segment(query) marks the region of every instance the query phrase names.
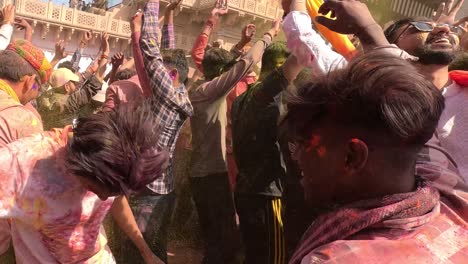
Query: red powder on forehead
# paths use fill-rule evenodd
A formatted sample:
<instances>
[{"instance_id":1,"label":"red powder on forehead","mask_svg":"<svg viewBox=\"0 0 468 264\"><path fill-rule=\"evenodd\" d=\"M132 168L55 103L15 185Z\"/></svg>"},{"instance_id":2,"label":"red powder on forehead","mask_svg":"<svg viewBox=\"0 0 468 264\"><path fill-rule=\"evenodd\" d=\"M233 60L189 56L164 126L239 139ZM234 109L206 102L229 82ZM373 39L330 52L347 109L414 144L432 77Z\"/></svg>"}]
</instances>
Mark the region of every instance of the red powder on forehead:
<instances>
[{"instance_id":1,"label":"red powder on forehead","mask_svg":"<svg viewBox=\"0 0 468 264\"><path fill-rule=\"evenodd\" d=\"M359 143L360 140L355 138L354 138L350 140L352 141L351 142L355 143Z\"/></svg>"},{"instance_id":2,"label":"red powder on forehead","mask_svg":"<svg viewBox=\"0 0 468 264\"><path fill-rule=\"evenodd\" d=\"M317 148L320 145L321 137L322 136L314 134L310 137L306 151L309 152L313 149Z\"/></svg>"}]
</instances>

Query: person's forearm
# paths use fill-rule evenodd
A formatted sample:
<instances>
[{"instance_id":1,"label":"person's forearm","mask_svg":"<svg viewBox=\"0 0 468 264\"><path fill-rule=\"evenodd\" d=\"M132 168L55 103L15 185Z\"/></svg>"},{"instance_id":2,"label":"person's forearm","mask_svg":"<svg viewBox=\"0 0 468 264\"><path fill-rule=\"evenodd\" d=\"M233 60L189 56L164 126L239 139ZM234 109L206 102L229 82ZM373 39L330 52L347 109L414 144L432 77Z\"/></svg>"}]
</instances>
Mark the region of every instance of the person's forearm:
<instances>
[{"instance_id":1,"label":"person's forearm","mask_svg":"<svg viewBox=\"0 0 468 264\"><path fill-rule=\"evenodd\" d=\"M30 42L32 42L32 28L28 27L26 29L25 27L25 32L24 39Z\"/></svg>"},{"instance_id":2,"label":"person's forearm","mask_svg":"<svg viewBox=\"0 0 468 264\"><path fill-rule=\"evenodd\" d=\"M283 65L281 69L284 76L288 81L289 83L293 82L304 67L304 66L299 63L295 56L292 55L291 54Z\"/></svg>"},{"instance_id":3,"label":"person's forearm","mask_svg":"<svg viewBox=\"0 0 468 264\"><path fill-rule=\"evenodd\" d=\"M135 31L132 35L132 47L133 55L135 63L135 68L137 72L139 81L143 91L144 96L146 97L150 97L152 93L152 91L150 85L149 86L150 81L146 72L146 70L144 66L144 62L143 57L139 43L140 41L140 31Z\"/></svg>"},{"instance_id":4,"label":"person's forearm","mask_svg":"<svg viewBox=\"0 0 468 264\"><path fill-rule=\"evenodd\" d=\"M82 55L82 50L84 49L80 46L75 52L72 57L72 61L71 59L73 70L74 68L77 72L79 69L79 65Z\"/></svg>"},{"instance_id":5,"label":"person's forearm","mask_svg":"<svg viewBox=\"0 0 468 264\"><path fill-rule=\"evenodd\" d=\"M113 218L122 231L129 237L142 254L147 254L151 252L151 250L148 246L143 237L139 229L126 197L124 196L120 196L115 199L110 211Z\"/></svg>"},{"instance_id":6,"label":"person's forearm","mask_svg":"<svg viewBox=\"0 0 468 264\"><path fill-rule=\"evenodd\" d=\"M390 45L390 44L386 38L382 29L379 24L375 22L375 23L368 25L363 28L356 34L360 41L362 45L364 50L369 50L376 47L386 46Z\"/></svg>"},{"instance_id":7,"label":"person's forearm","mask_svg":"<svg viewBox=\"0 0 468 264\"><path fill-rule=\"evenodd\" d=\"M161 31L162 36L161 37L161 49L175 49L175 44L174 29L174 25L172 24L164 24Z\"/></svg>"},{"instance_id":8,"label":"person's forearm","mask_svg":"<svg viewBox=\"0 0 468 264\"><path fill-rule=\"evenodd\" d=\"M171 9L171 10L166 9L164 17L164 25L173 24L174 22L174 10Z\"/></svg>"}]
</instances>

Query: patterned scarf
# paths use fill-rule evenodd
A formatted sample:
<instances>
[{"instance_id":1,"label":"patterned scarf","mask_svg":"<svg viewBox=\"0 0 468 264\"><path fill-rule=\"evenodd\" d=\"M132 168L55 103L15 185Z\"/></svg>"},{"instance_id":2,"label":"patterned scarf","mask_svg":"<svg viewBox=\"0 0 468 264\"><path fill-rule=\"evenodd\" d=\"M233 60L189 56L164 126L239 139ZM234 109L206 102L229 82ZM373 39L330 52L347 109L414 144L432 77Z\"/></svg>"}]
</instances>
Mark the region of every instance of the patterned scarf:
<instances>
[{"instance_id":1,"label":"patterned scarf","mask_svg":"<svg viewBox=\"0 0 468 264\"><path fill-rule=\"evenodd\" d=\"M7 83L2 80L0 80L0 90L4 91L5 92L14 100L19 103L20 103L19 99L16 93L11 87L11 86L7 84Z\"/></svg>"},{"instance_id":2,"label":"patterned scarf","mask_svg":"<svg viewBox=\"0 0 468 264\"><path fill-rule=\"evenodd\" d=\"M440 198L439 193L436 189L422 181L418 183L418 187L415 192L390 195L379 199L375 199L356 202L343 207L333 212L318 217L312 224L305 233L289 264L300 264L303 258L315 249L319 247L337 240L343 240L369 227L375 227L387 220L401 219L422 216L432 210L437 204Z\"/></svg>"}]
</instances>

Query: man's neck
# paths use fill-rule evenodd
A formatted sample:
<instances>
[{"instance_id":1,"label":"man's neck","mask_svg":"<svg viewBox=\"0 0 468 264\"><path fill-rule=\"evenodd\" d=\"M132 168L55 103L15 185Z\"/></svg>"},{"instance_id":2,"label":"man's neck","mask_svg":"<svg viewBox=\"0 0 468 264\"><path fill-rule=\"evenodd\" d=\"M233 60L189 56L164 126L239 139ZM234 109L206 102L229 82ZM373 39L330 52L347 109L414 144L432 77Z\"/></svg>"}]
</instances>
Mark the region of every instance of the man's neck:
<instances>
[{"instance_id":1,"label":"man's neck","mask_svg":"<svg viewBox=\"0 0 468 264\"><path fill-rule=\"evenodd\" d=\"M448 73L448 65L435 65L433 64L429 65L417 64L417 66L422 74L432 81L435 86L440 90L441 90L451 83L450 82L450 81Z\"/></svg>"}]
</instances>

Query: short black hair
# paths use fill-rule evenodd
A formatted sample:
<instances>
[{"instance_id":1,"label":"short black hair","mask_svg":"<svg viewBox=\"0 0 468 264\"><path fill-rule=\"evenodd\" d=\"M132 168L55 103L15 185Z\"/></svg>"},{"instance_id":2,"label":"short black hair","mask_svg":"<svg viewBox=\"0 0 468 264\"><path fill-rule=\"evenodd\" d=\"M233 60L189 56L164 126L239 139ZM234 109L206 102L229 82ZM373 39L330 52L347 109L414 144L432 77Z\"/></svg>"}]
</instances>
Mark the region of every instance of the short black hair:
<instances>
[{"instance_id":1,"label":"short black hair","mask_svg":"<svg viewBox=\"0 0 468 264\"><path fill-rule=\"evenodd\" d=\"M113 193L127 194L131 191L139 191L158 177L167 166L168 155L166 151L160 151L156 148L160 132L155 129L158 125L154 114L149 103L145 103L137 107L131 104L120 105L112 111L92 115L88 117L78 118L76 126L73 130L73 138L69 144L67 159L67 169L75 175L83 177L105 186Z\"/></svg>"},{"instance_id":2,"label":"short black hair","mask_svg":"<svg viewBox=\"0 0 468 264\"><path fill-rule=\"evenodd\" d=\"M70 61L65 61L63 62L59 64L58 64L57 68L64 68L68 69L74 73L76 73L76 69L73 68L73 63Z\"/></svg>"},{"instance_id":3,"label":"short black hair","mask_svg":"<svg viewBox=\"0 0 468 264\"><path fill-rule=\"evenodd\" d=\"M181 49L163 49L161 52L163 59L164 65L167 67L172 68L176 68L178 72L179 76L179 82L181 83L185 83L188 78L189 68L188 63L186 57L185 51Z\"/></svg>"},{"instance_id":4,"label":"short black hair","mask_svg":"<svg viewBox=\"0 0 468 264\"><path fill-rule=\"evenodd\" d=\"M3 50L5 51L0 51L0 79L4 79L13 82L19 82L26 75L30 76L35 75L40 79L38 72L24 59L13 51L7 50Z\"/></svg>"},{"instance_id":5,"label":"short black hair","mask_svg":"<svg viewBox=\"0 0 468 264\"><path fill-rule=\"evenodd\" d=\"M393 44L397 41L397 37L396 32L402 27L412 22L423 21L431 21L431 20L425 17L409 17L407 18L403 18L399 20L396 21L390 25L384 30L384 34L388 41L392 44Z\"/></svg>"},{"instance_id":6,"label":"short black hair","mask_svg":"<svg viewBox=\"0 0 468 264\"><path fill-rule=\"evenodd\" d=\"M444 107L444 99L440 91L409 62L381 51L373 51L356 57L346 68L334 71L320 78L316 82L308 84L299 89L296 95L289 95L288 102L288 114L287 118L292 132L300 137L307 137L311 128L326 119L333 120L338 125L360 131L378 139L376 144L397 144L401 146L410 146L415 149L420 148L432 137Z\"/></svg>"},{"instance_id":7,"label":"short black hair","mask_svg":"<svg viewBox=\"0 0 468 264\"><path fill-rule=\"evenodd\" d=\"M225 72L227 67L232 67L234 60L234 56L228 51L224 49L220 48L212 48L207 50L202 61L202 65L204 74L206 80L211 80L219 76L224 72Z\"/></svg>"},{"instance_id":8,"label":"short black hair","mask_svg":"<svg viewBox=\"0 0 468 264\"><path fill-rule=\"evenodd\" d=\"M125 70L118 71L115 76L115 80L118 81L123 80L127 80L136 75L138 73L134 70L130 69L123 69Z\"/></svg>"}]
</instances>

